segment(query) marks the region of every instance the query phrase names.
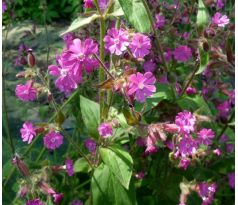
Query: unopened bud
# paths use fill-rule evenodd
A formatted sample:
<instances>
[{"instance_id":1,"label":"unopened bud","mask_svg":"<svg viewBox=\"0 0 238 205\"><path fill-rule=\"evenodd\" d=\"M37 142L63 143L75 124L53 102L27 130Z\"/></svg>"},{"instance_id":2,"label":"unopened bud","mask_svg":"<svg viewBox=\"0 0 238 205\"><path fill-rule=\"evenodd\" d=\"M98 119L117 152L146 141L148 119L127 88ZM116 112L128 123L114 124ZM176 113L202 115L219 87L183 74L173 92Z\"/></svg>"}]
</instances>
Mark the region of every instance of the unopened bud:
<instances>
[{"instance_id":1,"label":"unopened bud","mask_svg":"<svg viewBox=\"0 0 238 205\"><path fill-rule=\"evenodd\" d=\"M35 57L32 52L32 49L28 49L27 61L29 66L32 67L34 67L36 62Z\"/></svg>"},{"instance_id":2,"label":"unopened bud","mask_svg":"<svg viewBox=\"0 0 238 205\"><path fill-rule=\"evenodd\" d=\"M203 41L202 47L203 45L203 50L206 52L208 52L210 48L210 47L207 41L205 41L204 43Z\"/></svg>"},{"instance_id":3,"label":"unopened bud","mask_svg":"<svg viewBox=\"0 0 238 205\"><path fill-rule=\"evenodd\" d=\"M15 155L12 160L12 162L19 170L23 176L29 176L29 171L27 166L24 162L23 159L22 161L18 155Z\"/></svg>"}]
</instances>

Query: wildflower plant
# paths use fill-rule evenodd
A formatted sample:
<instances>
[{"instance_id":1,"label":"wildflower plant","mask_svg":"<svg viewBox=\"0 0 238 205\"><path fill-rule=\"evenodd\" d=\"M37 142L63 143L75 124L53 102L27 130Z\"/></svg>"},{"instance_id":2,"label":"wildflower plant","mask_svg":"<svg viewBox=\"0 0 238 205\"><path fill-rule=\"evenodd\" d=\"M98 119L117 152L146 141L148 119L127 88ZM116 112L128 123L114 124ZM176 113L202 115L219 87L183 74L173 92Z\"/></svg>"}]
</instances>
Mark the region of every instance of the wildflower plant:
<instances>
[{"instance_id":1,"label":"wildflower plant","mask_svg":"<svg viewBox=\"0 0 238 205\"><path fill-rule=\"evenodd\" d=\"M17 77L22 79L22 83L16 85L15 93L17 98L24 103L36 103L43 99L47 102L52 117L45 121L25 121L19 131L19 136L28 148L26 153L16 153L12 139L9 134L9 143L12 148L13 156L12 163L21 175L18 182L18 193L15 201L28 205L59 204L91 204L95 205L108 204L126 205L145 204L188 204L220 204L226 199L231 205L234 201L234 117L235 94L234 89L234 49L233 10L223 9L233 4L221 0L211 3L200 0L196 1L96 0L84 0L84 14L78 17L61 36L65 46L55 54L55 58L49 62L46 69L41 68L34 51L21 45L17 63L24 65L24 70L18 73ZM35 166L31 166L28 154L33 147L41 150L36 159ZM80 32L96 23L99 27L96 36L89 32L84 36ZM28 59L26 65L18 59ZM3 184L8 185L10 175ZM3 11L7 12L7 7L3 5Z\"/></svg>"}]
</instances>

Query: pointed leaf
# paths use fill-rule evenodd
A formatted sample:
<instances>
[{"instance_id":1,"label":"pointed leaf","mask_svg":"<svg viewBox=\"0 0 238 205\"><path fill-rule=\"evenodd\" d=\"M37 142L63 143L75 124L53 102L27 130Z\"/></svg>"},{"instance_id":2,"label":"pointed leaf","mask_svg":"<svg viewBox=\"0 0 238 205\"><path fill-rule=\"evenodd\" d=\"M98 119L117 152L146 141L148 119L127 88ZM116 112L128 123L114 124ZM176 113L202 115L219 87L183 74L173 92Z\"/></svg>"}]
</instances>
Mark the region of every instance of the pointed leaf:
<instances>
[{"instance_id":1,"label":"pointed leaf","mask_svg":"<svg viewBox=\"0 0 238 205\"><path fill-rule=\"evenodd\" d=\"M93 199L93 204L96 205L108 204L119 205L134 205L136 204L135 191L134 185L132 182L130 185L129 190L127 190L122 186L121 185L115 176L113 175L108 166L102 163L99 167L96 168L93 175L91 184Z\"/></svg>"},{"instance_id":2,"label":"pointed leaf","mask_svg":"<svg viewBox=\"0 0 238 205\"><path fill-rule=\"evenodd\" d=\"M151 27L148 15L147 14L146 10L141 0L119 0L119 2L124 12L126 18L133 27L138 31L144 33L149 33Z\"/></svg>"},{"instance_id":3,"label":"pointed leaf","mask_svg":"<svg viewBox=\"0 0 238 205\"><path fill-rule=\"evenodd\" d=\"M105 164L109 167L112 172L117 178L122 185L127 189L129 188L130 181L132 174L132 170L133 162L132 158L129 153L119 147L117 147L113 146L115 147L105 148L100 148L100 154Z\"/></svg>"},{"instance_id":4,"label":"pointed leaf","mask_svg":"<svg viewBox=\"0 0 238 205\"><path fill-rule=\"evenodd\" d=\"M199 0L198 2L198 6L197 21L197 25L199 29L201 29L206 26L209 21L209 17L208 12L203 2L203 0Z\"/></svg>"},{"instance_id":5,"label":"pointed leaf","mask_svg":"<svg viewBox=\"0 0 238 205\"><path fill-rule=\"evenodd\" d=\"M61 36L80 28L81 27L86 25L92 22L98 18L101 17L97 14L93 14L92 16L86 17L79 16L78 18L73 21L67 30L60 34Z\"/></svg>"},{"instance_id":6,"label":"pointed leaf","mask_svg":"<svg viewBox=\"0 0 238 205\"><path fill-rule=\"evenodd\" d=\"M201 48L199 49L200 59L200 63L198 71L196 72L196 76L197 75L203 72L206 68L209 62L209 53L205 51Z\"/></svg>"},{"instance_id":7,"label":"pointed leaf","mask_svg":"<svg viewBox=\"0 0 238 205\"><path fill-rule=\"evenodd\" d=\"M82 96L80 96L80 106L83 120L86 128L87 128L89 135L95 138L97 138L99 137L98 130L97 131L100 121L100 111L99 104L86 98Z\"/></svg>"}]
</instances>

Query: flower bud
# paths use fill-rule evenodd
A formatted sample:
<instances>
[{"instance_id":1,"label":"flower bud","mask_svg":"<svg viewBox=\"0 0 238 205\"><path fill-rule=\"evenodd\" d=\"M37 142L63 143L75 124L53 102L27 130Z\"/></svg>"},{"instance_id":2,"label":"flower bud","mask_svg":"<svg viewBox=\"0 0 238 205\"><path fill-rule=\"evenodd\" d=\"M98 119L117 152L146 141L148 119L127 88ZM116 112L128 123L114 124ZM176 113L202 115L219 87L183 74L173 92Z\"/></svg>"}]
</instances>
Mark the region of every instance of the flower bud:
<instances>
[{"instance_id":1,"label":"flower bud","mask_svg":"<svg viewBox=\"0 0 238 205\"><path fill-rule=\"evenodd\" d=\"M35 57L32 52L32 49L28 49L27 61L29 66L32 67L34 67L36 62Z\"/></svg>"},{"instance_id":2,"label":"flower bud","mask_svg":"<svg viewBox=\"0 0 238 205\"><path fill-rule=\"evenodd\" d=\"M23 159L22 161L18 155L15 155L12 160L12 162L19 170L23 176L29 176L29 171L27 166L24 162Z\"/></svg>"},{"instance_id":3,"label":"flower bud","mask_svg":"<svg viewBox=\"0 0 238 205\"><path fill-rule=\"evenodd\" d=\"M203 50L206 52L208 52L210 48L210 47L207 41L205 41L204 43L203 41L202 47L203 45Z\"/></svg>"}]
</instances>

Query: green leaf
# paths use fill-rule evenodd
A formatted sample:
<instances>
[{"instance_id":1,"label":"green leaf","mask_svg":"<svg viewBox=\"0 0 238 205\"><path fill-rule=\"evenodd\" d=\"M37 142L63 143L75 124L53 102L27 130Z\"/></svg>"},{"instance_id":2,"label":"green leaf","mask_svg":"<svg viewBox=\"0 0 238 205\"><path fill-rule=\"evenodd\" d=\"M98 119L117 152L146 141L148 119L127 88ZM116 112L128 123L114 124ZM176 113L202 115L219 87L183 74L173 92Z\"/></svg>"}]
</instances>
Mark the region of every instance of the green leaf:
<instances>
[{"instance_id":1,"label":"green leaf","mask_svg":"<svg viewBox=\"0 0 238 205\"><path fill-rule=\"evenodd\" d=\"M144 33L149 33L151 28L150 22L145 8L141 0L119 0L119 2L124 12L126 18L131 25L138 31Z\"/></svg>"},{"instance_id":2,"label":"green leaf","mask_svg":"<svg viewBox=\"0 0 238 205\"><path fill-rule=\"evenodd\" d=\"M110 16L117 17L125 15L124 14L124 13L118 1L116 0L112 7L112 8L108 14L107 13L107 17L112 17Z\"/></svg>"},{"instance_id":3,"label":"green leaf","mask_svg":"<svg viewBox=\"0 0 238 205\"><path fill-rule=\"evenodd\" d=\"M99 104L88 99L82 96L80 96L80 107L84 124L88 131L89 135L95 138L97 138L99 137L98 130L97 131L100 121L100 111Z\"/></svg>"},{"instance_id":4,"label":"green leaf","mask_svg":"<svg viewBox=\"0 0 238 205\"><path fill-rule=\"evenodd\" d=\"M75 161L73 168L75 173L78 172L88 173L91 169L87 161L83 158L79 158L79 159Z\"/></svg>"},{"instance_id":5,"label":"green leaf","mask_svg":"<svg viewBox=\"0 0 238 205\"><path fill-rule=\"evenodd\" d=\"M209 53L204 51L203 48L199 48L200 60L200 65L198 71L197 70L196 75L197 75L201 73L206 69L207 65L209 62Z\"/></svg>"},{"instance_id":6,"label":"green leaf","mask_svg":"<svg viewBox=\"0 0 238 205\"><path fill-rule=\"evenodd\" d=\"M196 95L192 97L186 96L183 97L177 101L178 105L183 109L185 109L190 110L194 112L194 111L198 111L200 115L201 114L209 115L211 116L212 114L209 107L205 101L202 96L198 95Z\"/></svg>"},{"instance_id":7,"label":"green leaf","mask_svg":"<svg viewBox=\"0 0 238 205\"><path fill-rule=\"evenodd\" d=\"M108 165L108 166L112 172L117 178L122 185L127 189L129 188L130 181L132 174L132 170L133 162L132 158L129 153L119 147L113 146L115 147L103 148L101 146L100 150L100 154L105 164Z\"/></svg>"},{"instance_id":8,"label":"green leaf","mask_svg":"<svg viewBox=\"0 0 238 205\"><path fill-rule=\"evenodd\" d=\"M81 27L86 25L92 22L101 16L97 15L99 14L94 14L88 17L84 17L80 16L72 22L68 29L59 35L62 35L60 36L67 34L65 33L71 32L75 30L80 28Z\"/></svg>"},{"instance_id":9,"label":"green leaf","mask_svg":"<svg viewBox=\"0 0 238 205\"><path fill-rule=\"evenodd\" d=\"M197 21L197 25L199 29L201 29L206 26L209 21L209 17L208 12L203 2L203 0L199 0L198 2L198 6Z\"/></svg>"},{"instance_id":10,"label":"green leaf","mask_svg":"<svg viewBox=\"0 0 238 205\"><path fill-rule=\"evenodd\" d=\"M92 179L91 183L93 203L95 205L109 204L118 205L134 205L136 204L135 191L134 185L132 182L130 185L129 190L127 190L122 186L121 185L115 176L113 175L108 166L102 163L100 166L95 169Z\"/></svg>"}]
</instances>

